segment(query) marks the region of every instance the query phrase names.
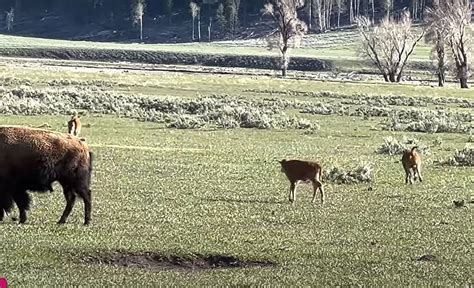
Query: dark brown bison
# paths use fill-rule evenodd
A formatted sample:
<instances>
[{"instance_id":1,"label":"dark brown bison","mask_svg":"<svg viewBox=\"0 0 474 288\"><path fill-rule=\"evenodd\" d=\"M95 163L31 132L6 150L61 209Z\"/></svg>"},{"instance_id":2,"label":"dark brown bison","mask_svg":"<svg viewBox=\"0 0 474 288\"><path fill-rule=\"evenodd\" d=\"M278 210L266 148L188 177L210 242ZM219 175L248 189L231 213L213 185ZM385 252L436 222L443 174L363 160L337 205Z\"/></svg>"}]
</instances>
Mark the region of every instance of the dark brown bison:
<instances>
[{"instance_id":1,"label":"dark brown bison","mask_svg":"<svg viewBox=\"0 0 474 288\"><path fill-rule=\"evenodd\" d=\"M30 208L30 198L27 191L45 192L51 190L52 183L57 181L61 184L67 204L58 224L65 223L74 205L77 195L83 199L85 210L85 225L89 224L91 219L91 192L90 188L92 168L92 153L84 142L78 138L70 135L32 128L7 126L0 126L0 222L4 217L4 213L12 209L15 202L19 210L19 223L25 223L27 219L26 211Z\"/></svg>"},{"instance_id":2,"label":"dark brown bison","mask_svg":"<svg viewBox=\"0 0 474 288\"><path fill-rule=\"evenodd\" d=\"M321 203L324 203L324 198L325 198L323 186L320 180L321 180L322 169L320 165L315 162L296 160L283 160L278 162L281 164L281 171L284 172L290 182L290 188L289 201L294 203L296 199L296 190L297 186L300 181L311 181L313 188L313 195L312 202L314 203L316 198L316 194L318 189L320 190L320 197Z\"/></svg>"}]
</instances>

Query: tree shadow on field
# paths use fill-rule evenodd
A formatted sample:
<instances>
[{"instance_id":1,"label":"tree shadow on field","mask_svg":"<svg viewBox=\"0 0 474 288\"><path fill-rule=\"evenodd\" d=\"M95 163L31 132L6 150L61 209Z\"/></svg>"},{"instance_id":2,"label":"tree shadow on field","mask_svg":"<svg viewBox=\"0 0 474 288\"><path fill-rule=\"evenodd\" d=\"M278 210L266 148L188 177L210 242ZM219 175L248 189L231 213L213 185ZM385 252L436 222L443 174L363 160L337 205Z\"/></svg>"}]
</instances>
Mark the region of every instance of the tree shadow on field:
<instances>
[{"instance_id":1,"label":"tree shadow on field","mask_svg":"<svg viewBox=\"0 0 474 288\"><path fill-rule=\"evenodd\" d=\"M209 198L203 197L200 199L204 201L217 202L238 203L243 203L252 204L256 203L261 204L284 204L287 202L281 201L269 200L255 199L235 198L217 197Z\"/></svg>"}]
</instances>

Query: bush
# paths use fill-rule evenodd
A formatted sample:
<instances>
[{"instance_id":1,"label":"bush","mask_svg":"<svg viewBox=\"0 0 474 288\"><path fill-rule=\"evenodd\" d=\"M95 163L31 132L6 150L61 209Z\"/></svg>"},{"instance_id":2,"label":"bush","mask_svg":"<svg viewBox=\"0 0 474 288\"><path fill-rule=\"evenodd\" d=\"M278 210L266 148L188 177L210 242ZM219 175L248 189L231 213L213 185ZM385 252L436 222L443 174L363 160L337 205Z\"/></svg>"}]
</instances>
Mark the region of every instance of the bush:
<instances>
[{"instance_id":1,"label":"bush","mask_svg":"<svg viewBox=\"0 0 474 288\"><path fill-rule=\"evenodd\" d=\"M368 165L364 165L352 171L345 171L339 168L335 167L329 170L329 171L325 177L327 179L331 182L338 184L349 184L364 183L368 183L373 181L373 177L372 168Z\"/></svg>"},{"instance_id":2,"label":"bush","mask_svg":"<svg viewBox=\"0 0 474 288\"><path fill-rule=\"evenodd\" d=\"M435 112L431 111L411 110L409 111L401 111L394 116L385 123L383 129L391 131L406 131L432 133L465 133L471 130L473 114L468 113L439 111Z\"/></svg>"},{"instance_id":3,"label":"bush","mask_svg":"<svg viewBox=\"0 0 474 288\"><path fill-rule=\"evenodd\" d=\"M49 87L41 90L23 86L19 88L11 89L0 87L0 113L20 115L58 115L70 114L74 111L87 111L94 114L113 115L141 120L141 121L166 122L166 127L184 129L196 129L208 125L220 128L230 129L239 127L246 128L271 129L275 128L288 129L310 129L315 126L307 119L286 116L283 110L287 108L301 107L305 103L276 99L261 99L257 100L242 98L234 98L224 95L218 95L193 99L134 96L126 96L98 88L92 89L84 87Z\"/></svg>"},{"instance_id":4,"label":"bush","mask_svg":"<svg viewBox=\"0 0 474 288\"><path fill-rule=\"evenodd\" d=\"M429 154L430 149L426 146L421 145L420 141L416 139L412 138L407 138L405 135L401 141L400 141L393 137L389 136L389 137L384 138L384 143L376 151L376 153L381 154L395 155L399 155L415 146L419 146L417 150L422 154Z\"/></svg>"},{"instance_id":5,"label":"bush","mask_svg":"<svg viewBox=\"0 0 474 288\"><path fill-rule=\"evenodd\" d=\"M447 164L454 166L474 166L474 148L470 147L465 147L462 151L456 150L456 151L453 157L447 161Z\"/></svg>"}]
</instances>

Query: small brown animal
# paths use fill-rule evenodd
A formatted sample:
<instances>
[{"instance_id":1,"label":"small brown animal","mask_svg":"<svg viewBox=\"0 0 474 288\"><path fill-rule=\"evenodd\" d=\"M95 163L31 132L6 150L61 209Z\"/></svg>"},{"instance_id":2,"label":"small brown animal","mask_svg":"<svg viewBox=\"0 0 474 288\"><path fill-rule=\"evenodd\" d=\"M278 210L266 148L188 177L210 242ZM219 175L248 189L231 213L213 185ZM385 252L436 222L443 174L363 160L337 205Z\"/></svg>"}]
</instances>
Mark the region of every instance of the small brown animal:
<instances>
[{"instance_id":1,"label":"small brown animal","mask_svg":"<svg viewBox=\"0 0 474 288\"><path fill-rule=\"evenodd\" d=\"M313 194L312 203L314 203L316 198L316 193L319 188L320 192L320 198L322 205L324 202L324 198L325 198L323 186L320 180L322 173L322 169L320 165L315 162L295 160L283 160L278 162L281 164L281 171L284 172L290 182L290 186L289 201L293 203L293 205L296 200L296 188L300 181L311 181L313 186Z\"/></svg>"},{"instance_id":2,"label":"small brown animal","mask_svg":"<svg viewBox=\"0 0 474 288\"><path fill-rule=\"evenodd\" d=\"M79 136L82 124L81 126L81 122L80 117L79 115L75 115L71 117L71 118L68 122L68 133L75 136Z\"/></svg>"},{"instance_id":3,"label":"small brown animal","mask_svg":"<svg viewBox=\"0 0 474 288\"><path fill-rule=\"evenodd\" d=\"M408 183L412 184L413 182L413 177L416 182L417 177L421 183L422 181L421 170L421 166L422 160L420 154L415 150L419 147L415 146L410 150L405 151L402 157L402 164L406 174L405 183L408 184Z\"/></svg>"}]
</instances>

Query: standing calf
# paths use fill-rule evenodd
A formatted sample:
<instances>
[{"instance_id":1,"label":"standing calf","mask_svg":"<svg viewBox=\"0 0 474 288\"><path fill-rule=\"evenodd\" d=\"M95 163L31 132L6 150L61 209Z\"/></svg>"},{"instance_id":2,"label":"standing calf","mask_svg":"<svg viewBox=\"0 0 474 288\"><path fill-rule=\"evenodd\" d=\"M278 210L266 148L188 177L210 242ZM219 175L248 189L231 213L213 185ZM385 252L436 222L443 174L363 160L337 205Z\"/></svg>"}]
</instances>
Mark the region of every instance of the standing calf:
<instances>
[{"instance_id":1,"label":"standing calf","mask_svg":"<svg viewBox=\"0 0 474 288\"><path fill-rule=\"evenodd\" d=\"M81 126L81 122L80 117L79 115L75 115L71 117L71 118L68 122L68 133L75 136L79 136L82 124Z\"/></svg>"},{"instance_id":2,"label":"standing calf","mask_svg":"<svg viewBox=\"0 0 474 288\"><path fill-rule=\"evenodd\" d=\"M319 188L320 194L321 203L324 203L324 198L325 198L323 186L320 180L321 178L322 170L321 166L317 163L313 162L296 160L283 160L278 162L281 164L281 171L284 172L290 182L290 188L289 201L293 203L293 205L296 200L296 190L297 186L300 181L306 181L311 180L313 187L313 194L312 203L314 203L316 198L316 193Z\"/></svg>"},{"instance_id":3,"label":"standing calf","mask_svg":"<svg viewBox=\"0 0 474 288\"><path fill-rule=\"evenodd\" d=\"M411 185L413 182L413 177L415 181L418 178L420 182L422 182L421 169L421 162L422 162L420 154L416 151L417 147L417 145L410 150L405 151L402 157L402 164L406 174L405 181L406 184L410 183Z\"/></svg>"},{"instance_id":4,"label":"standing calf","mask_svg":"<svg viewBox=\"0 0 474 288\"><path fill-rule=\"evenodd\" d=\"M84 223L89 225L91 218L91 192L90 188L92 168L92 153L83 141L69 135L45 130L22 127L0 126L0 220L4 219L4 212L10 212L15 202L19 210L19 223L25 223L27 219L26 211L30 208L30 197L26 191L46 192L51 189L51 184L56 181L61 184L67 204L58 224L65 223L74 205L77 195L84 200L85 218Z\"/></svg>"}]
</instances>

